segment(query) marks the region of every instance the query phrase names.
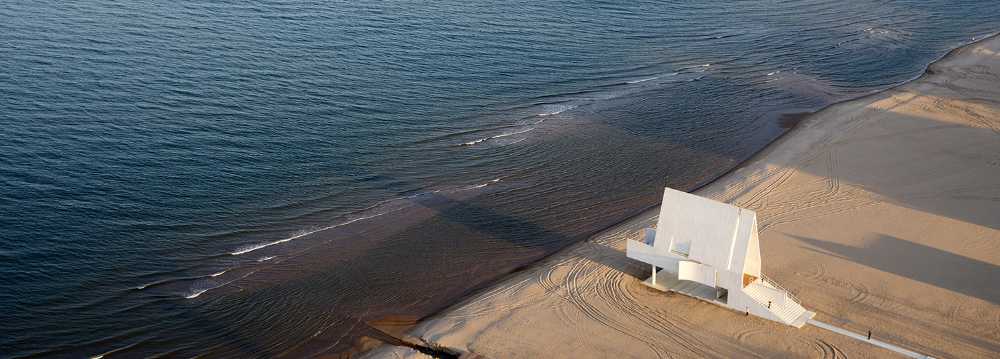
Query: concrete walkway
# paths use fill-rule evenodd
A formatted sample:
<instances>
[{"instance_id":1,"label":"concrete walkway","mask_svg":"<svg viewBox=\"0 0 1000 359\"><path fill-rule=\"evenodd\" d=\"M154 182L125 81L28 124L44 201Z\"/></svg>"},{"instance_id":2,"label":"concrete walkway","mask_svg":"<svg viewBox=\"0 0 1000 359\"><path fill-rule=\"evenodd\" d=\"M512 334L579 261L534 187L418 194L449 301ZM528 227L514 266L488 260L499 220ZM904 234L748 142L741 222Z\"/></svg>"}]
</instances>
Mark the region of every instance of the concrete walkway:
<instances>
[{"instance_id":1,"label":"concrete walkway","mask_svg":"<svg viewBox=\"0 0 1000 359\"><path fill-rule=\"evenodd\" d=\"M849 331L826 323L825 323L812 319L806 323L846 336L863 342L867 342L873 345L896 352L911 358L917 358L924 359L932 357L908 350L876 339L867 339L867 336Z\"/></svg>"}]
</instances>

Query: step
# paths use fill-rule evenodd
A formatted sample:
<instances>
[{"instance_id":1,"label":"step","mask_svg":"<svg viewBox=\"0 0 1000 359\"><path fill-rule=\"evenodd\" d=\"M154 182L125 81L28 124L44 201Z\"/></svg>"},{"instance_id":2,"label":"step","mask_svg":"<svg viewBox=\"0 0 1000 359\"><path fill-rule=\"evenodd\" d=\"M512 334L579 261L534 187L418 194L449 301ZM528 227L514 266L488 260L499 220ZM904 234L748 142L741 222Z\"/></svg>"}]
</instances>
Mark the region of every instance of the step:
<instances>
[{"instance_id":1,"label":"step","mask_svg":"<svg viewBox=\"0 0 1000 359\"><path fill-rule=\"evenodd\" d=\"M769 311L781 321L787 324L792 324L803 315L806 311L802 306L790 298L786 298L781 304L774 303L773 298ZM767 308L768 298L770 293L766 294L754 285L752 285L745 288L744 292L748 294L754 301Z\"/></svg>"}]
</instances>

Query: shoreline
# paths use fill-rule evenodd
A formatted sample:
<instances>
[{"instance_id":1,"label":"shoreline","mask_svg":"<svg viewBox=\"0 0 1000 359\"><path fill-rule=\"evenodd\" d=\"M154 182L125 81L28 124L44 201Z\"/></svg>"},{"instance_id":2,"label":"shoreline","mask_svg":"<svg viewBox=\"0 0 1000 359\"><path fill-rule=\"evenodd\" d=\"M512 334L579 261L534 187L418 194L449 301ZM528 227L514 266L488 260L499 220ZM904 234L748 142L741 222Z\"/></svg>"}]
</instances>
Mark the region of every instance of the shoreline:
<instances>
[{"instance_id":1,"label":"shoreline","mask_svg":"<svg viewBox=\"0 0 1000 359\"><path fill-rule=\"evenodd\" d=\"M943 74L953 70L949 65L968 65L960 63L969 58L975 59L976 51L982 48L992 52L1000 41L996 33L952 49L928 65L921 74L912 79L879 91L831 104L807 115L794 126L729 171L696 187L692 192L703 196L741 205L757 210L762 219L762 244L765 257L764 262L768 262L768 252L781 252L773 250L774 244L768 245L764 232L772 233L771 228L796 223L792 221L770 220L783 214L779 212L769 217L767 210L761 211L762 202L767 202L767 196L781 196L782 186L789 187L789 190L803 189L786 186L791 176L811 176L812 182L824 178L820 175L803 169L820 157L809 150L818 144L826 146L851 139L838 132L859 132L858 128L866 126L875 121L865 119L859 120L843 119L845 115L869 111L874 116L893 111L900 106L905 106L914 99L897 99L892 97L926 85L934 85L935 77L943 77L947 85L966 78L950 78ZM550 276L571 261L588 262L608 270L611 276L592 281L591 285L607 285L601 281L615 280L635 282L644 278L644 271L633 264L620 260L624 255L621 251L625 235L651 223L658 209L657 205L638 212L639 214L601 230L589 239L566 247L547 257L509 274L498 282L453 304L443 311L422 320L409 332L410 339L427 347L442 349L446 352L483 354L488 357L504 345L490 341L493 345L478 344L483 336L494 335L509 342L514 338L505 337L494 328L503 325L507 326L507 336L513 330L532 330L522 325L512 325L515 313L506 314L491 308L504 308L511 312L518 311L520 316L528 312L532 315L541 314L532 312L535 300L552 299L558 303L550 303L554 307L560 307L567 303L572 307L580 307L580 301L588 301L568 293L565 286L547 286L540 280L533 283L532 279L541 273ZM837 186L845 185L862 192L869 191L846 201L858 202L857 198L866 198L868 202L849 208L834 208L825 216L834 216L838 213L856 211L873 206L899 204L908 200L906 195L898 196L882 193L871 193L874 188L882 184L863 175L857 175ZM787 279L793 283L789 287L800 292L807 291L805 306L810 307L809 298L823 295L822 291L811 290L807 284L799 285L800 277L808 278L811 273L801 261L788 260L785 267L765 266L765 270L776 272L771 276L783 281ZM814 328L806 331L811 340L826 344L834 354L839 350L855 351L862 356L879 356L892 354L844 340L833 335L814 332ZM943 210L937 212L923 208L925 204L902 203L908 209L925 213L930 212L939 216L971 222L976 227L986 227L986 236L996 236L994 224L983 220L976 215L967 216L959 215ZM858 330L858 321L833 314L837 310L817 310L818 314L830 321ZM972 299L987 302L986 315L997 315L996 301L991 294L971 293ZM632 288L633 283L626 283L623 291L630 296L654 301L658 298L656 293L643 293L639 288ZM419 355L415 352L399 347L384 346L369 353L372 357L389 353L398 354ZM699 307L704 304L682 296L659 295L675 304ZM609 326L619 332L628 331L630 325L626 322L612 325L588 323L585 327L599 331ZM543 348L533 347L528 351L498 350L506 355L552 353ZM698 313L707 318L731 316L733 313L714 313L698 307ZM997 348L997 338L986 337L979 349ZM789 332L784 328L775 328L772 324L755 322L750 326L763 328L767 331L779 330ZM986 261L979 261L987 264L974 268L992 270L997 263L992 256ZM971 349L963 348L962 354L980 354L973 345ZM989 90L996 90L996 83L986 87L987 97L996 96ZM954 355L954 352L944 351L924 350L933 354ZM821 207L829 203L806 203L801 207ZM893 339L904 344L914 339L903 336ZM898 280L890 282L889 286L904 286L909 284ZM536 296L529 296L532 300L525 301L525 292L537 291ZM569 334L545 332L543 336L564 336ZM600 290L593 289L586 292L600 297ZM773 235L775 242L788 242L787 238L777 239L778 235ZM840 242L824 249L845 247ZM589 274L598 271L583 264ZM892 317L893 311L876 307ZM589 283L594 275L575 278L584 278ZM598 312L613 309L613 305L609 308L600 308ZM823 309L830 309L839 304L834 303ZM925 95L917 90L915 98ZM738 350L730 353L749 354ZM472 327L483 327L478 330L469 329ZM997 56L996 52L984 56ZM941 126L935 122L930 127ZM603 307L610 303L598 303ZM670 348L658 348L669 352ZM870 294L871 290L861 290ZM833 179L839 176L826 176ZM683 317L676 319L684 322ZM987 133L985 138L992 138ZM886 108L882 105L893 105ZM912 124L901 124L905 127Z\"/></svg>"}]
</instances>

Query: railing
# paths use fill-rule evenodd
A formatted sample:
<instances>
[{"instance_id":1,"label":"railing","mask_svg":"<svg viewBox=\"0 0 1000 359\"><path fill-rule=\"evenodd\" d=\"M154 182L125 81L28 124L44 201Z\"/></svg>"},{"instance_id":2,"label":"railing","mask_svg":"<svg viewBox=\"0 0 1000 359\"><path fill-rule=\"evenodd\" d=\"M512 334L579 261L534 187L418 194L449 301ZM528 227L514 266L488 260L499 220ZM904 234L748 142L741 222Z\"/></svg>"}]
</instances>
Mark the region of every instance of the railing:
<instances>
[{"instance_id":1,"label":"railing","mask_svg":"<svg viewBox=\"0 0 1000 359\"><path fill-rule=\"evenodd\" d=\"M766 276L761 273L760 279L764 282L785 293L786 298L790 298L795 302L800 305L802 303L800 299L794 295L794 293L783 287L773 280Z\"/></svg>"}]
</instances>

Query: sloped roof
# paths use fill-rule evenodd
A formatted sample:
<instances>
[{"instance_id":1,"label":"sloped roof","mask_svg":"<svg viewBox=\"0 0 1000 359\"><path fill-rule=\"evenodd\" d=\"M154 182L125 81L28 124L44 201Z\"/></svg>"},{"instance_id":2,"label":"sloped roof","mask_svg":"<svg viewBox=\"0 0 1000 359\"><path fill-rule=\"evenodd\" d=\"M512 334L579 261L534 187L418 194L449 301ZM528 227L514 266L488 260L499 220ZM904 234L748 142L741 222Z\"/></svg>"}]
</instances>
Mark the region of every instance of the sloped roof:
<instances>
[{"instance_id":1,"label":"sloped roof","mask_svg":"<svg viewBox=\"0 0 1000 359\"><path fill-rule=\"evenodd\" d=\"M755 217L754 212L731 205L669 188L665 188L657 226L654 247L656 251L665 254L672 252L676 254L685 254L689 259L721 269L728 269L734 266L741 266L747 249L747 243L750 238L750 227Z\"/></svg>"}]
</instances>

